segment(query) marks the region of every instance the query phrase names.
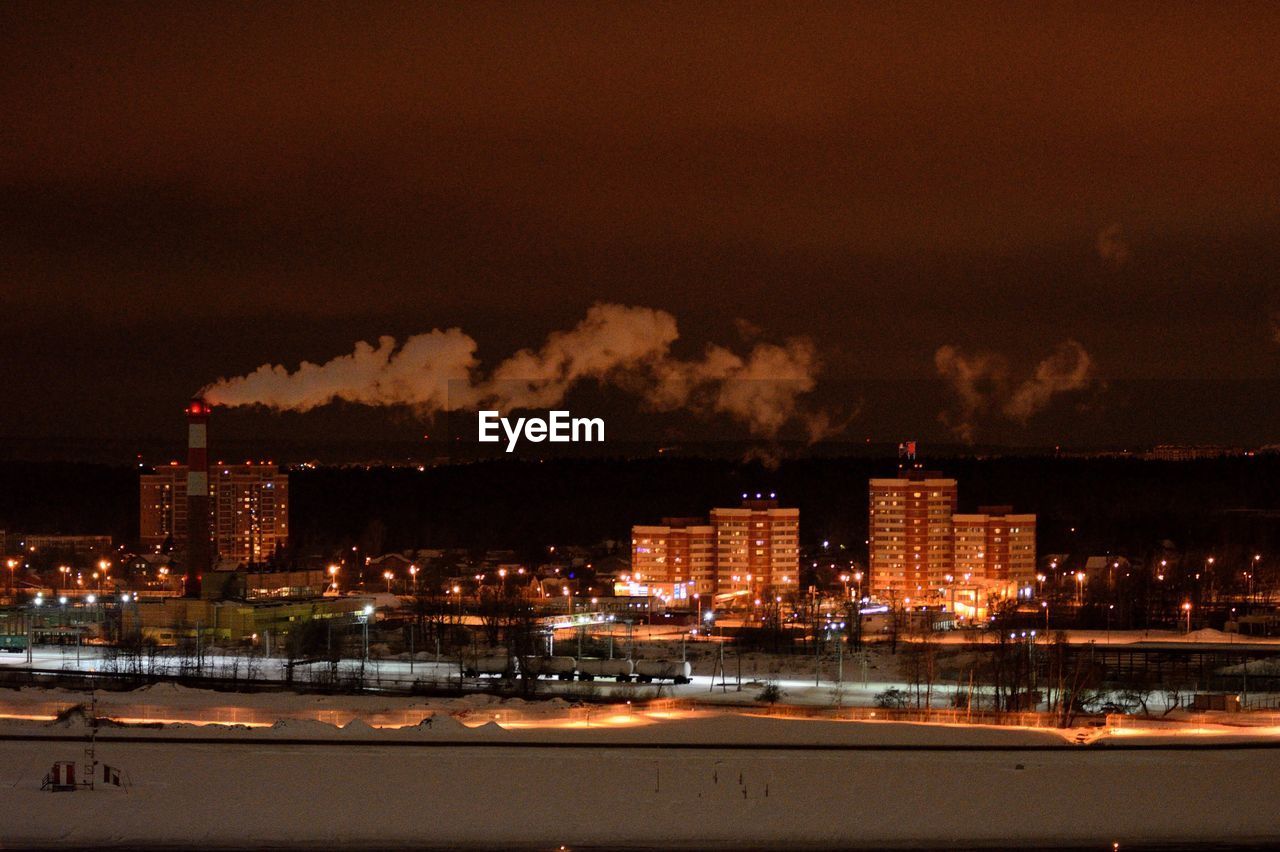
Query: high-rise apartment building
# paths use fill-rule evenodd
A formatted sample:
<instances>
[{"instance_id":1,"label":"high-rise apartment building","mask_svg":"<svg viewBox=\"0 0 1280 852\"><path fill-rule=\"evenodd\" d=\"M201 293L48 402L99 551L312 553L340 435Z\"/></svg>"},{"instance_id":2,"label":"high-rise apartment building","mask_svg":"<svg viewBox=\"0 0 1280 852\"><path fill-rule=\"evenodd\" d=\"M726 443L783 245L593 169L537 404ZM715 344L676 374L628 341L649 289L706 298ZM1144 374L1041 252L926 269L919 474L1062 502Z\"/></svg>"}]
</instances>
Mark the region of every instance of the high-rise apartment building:
<instances>
[{"instance_id":1,"label":"high-rise apartment building","mask_svg":"<svg viewBox=\"0 0 1280 852\"><path fill-rule=\"evenodd\" d=\"M956 480L916 468L902 470L900 477L870 479L869 550L872 594L884 601L927 603L943 597L955 602L955 584L968 586L971 599L977 594L973 589L981 585L990 594L1003 595L1008 587L1032 580L1036 573L1035 514L1015 514L1010 506L982 507L977 514L956 514L958 491Z\"/></svg>"},{"instance_id":2,"label":"high-rise apartment building","mask_svg":"<svg viewBox=\"0 0 1280 852\"><path fill-rule=\"evenodd\" d=\"M957 514L953 516L955 563L954 576L959 577L968 576L998 581L1029 582L1036 576L1036 516L1032 514L1015 514L1010 506L984 506L975 514Z\"/></svg>"},{"instance_id":3,"label":"high-rise apartment building","mask_svg":"<svg viewBox=\"0 0 1280 852\"><path fill-rule=\"evenodd\" d=\"M938 473L912 468L893 478L874 478L870 480L869 554L871 593L884 600L904 601L908 598L926 595L943 584L946 576L953 571L953 516L957 503L957 482Z\"/></svg>"},{"instance_id":4,"label":"high-rise apartment building","mask_svg":"<svg viewBox=\"0 0 1280 852\"><path fill-rule=\"evenodd\" d=\"M796 588L799 566L799 509L779 508L776 499L745 495L741 507L712 509L709 523L701 519L667 518L659 525L638 525L632 528L632 572L643 580L673 584L690 583L689 592L704 595L735 591L749 593Z\"/></svg>"},{"instance_id":5,"label":"high-rise apartment building","mask_svg":"<svg viewBox=\"0 0 1280 852\"><path fill-rule=\"evenodd\" d=\"M799 557L799 509L779 507L776 499L751 498L745 496L739 508L716 508L711 510L710 521L715 531L717 592L736 590L761 591L767 589L782 591L794 590L798 581Z\"/></svg>"},{"instance_id":6,"label":"high-rise apartment building","mask_svg":"<svg viewBox=\"0 0 1280 852\"><path fill-rule=\"evenodd\" d=\"M288 477L273 464L209 465L209 525L213 547L220 560L254 564L266 561L276 549L286 543L288 535ZM140 477L140 544L149 549L159 549L170 538L176 548L185 549L187 533L187 465L172 464Z\"/></svg>"},{"instance_id":7,"label":"high-rise apartment building","mask_svg":"<svg viewBox=\"0 0 1280 852\"><path fill-rule=\"evenodd\" d=\"M632 528L632 574L641 581L676 584L692 582L691 592L710 595L715 589L715 529L702 518L663 518L661 525L639 525Z\"/></svg>"}]
</instances>

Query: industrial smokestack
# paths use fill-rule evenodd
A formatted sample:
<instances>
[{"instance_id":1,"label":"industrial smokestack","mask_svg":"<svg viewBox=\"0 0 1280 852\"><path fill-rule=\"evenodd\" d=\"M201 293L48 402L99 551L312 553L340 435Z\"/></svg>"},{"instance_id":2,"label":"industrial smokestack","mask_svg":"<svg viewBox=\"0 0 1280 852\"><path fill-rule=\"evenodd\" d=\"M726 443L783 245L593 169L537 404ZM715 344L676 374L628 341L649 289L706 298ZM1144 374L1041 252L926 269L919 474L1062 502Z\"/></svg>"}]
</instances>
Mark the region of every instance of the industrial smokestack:
<instances>
[{"instance_id":1,"label":"industrial smokestack","mask_svg":"<svg viewBox=\"0 0 1280 852\"><path fill-rule=\"evenodd\" d=\"M188 425L187 518L187 558L184 582L186 596L199 596L201 577L211 568L211 548L207 437L207 430L210 408L204 399L198 397L191 400L186 410Z\"/></svg>"}]
</instances>

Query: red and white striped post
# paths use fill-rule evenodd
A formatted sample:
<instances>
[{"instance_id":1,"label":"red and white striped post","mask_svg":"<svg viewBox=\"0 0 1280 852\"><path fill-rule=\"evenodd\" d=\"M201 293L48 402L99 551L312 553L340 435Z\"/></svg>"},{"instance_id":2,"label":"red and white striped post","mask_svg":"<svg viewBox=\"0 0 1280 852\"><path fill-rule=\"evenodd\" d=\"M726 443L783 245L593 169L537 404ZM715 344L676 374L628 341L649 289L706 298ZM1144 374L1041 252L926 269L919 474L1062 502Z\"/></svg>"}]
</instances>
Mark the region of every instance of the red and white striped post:
<instances>
[{"instance_id":1,"label":"red and white striped post","mask_svg":"<svg viewBox=\"0 0 1280 852\"><path fill-rule=\"evenodd\" d=\"M211 568L211 547L207 433L210 407L202 398L193 398L186 409L188 428L187 512L187 559L185 580L185 593L190 597L199 596L201 576Z\"/></svg>"}]
</instances>

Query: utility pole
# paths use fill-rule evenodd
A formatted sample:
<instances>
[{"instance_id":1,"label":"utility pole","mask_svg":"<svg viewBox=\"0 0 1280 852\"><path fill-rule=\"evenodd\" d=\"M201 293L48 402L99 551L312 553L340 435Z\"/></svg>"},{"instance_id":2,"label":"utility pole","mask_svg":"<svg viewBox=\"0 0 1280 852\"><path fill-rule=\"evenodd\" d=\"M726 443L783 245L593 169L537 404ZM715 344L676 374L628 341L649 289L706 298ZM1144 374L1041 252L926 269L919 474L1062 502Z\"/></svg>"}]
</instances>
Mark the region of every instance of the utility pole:
<instances>
[{"instance_id":1,"label":"utility pole","mask_svg":"<svg viewBox=\"0 0 1280 852\"><path fill-rule=\"evenodd\" d=\"M843 678L843 664L842 660L843 648L843 630L836 635L837 655L837 680L838 688L842 688Z\"/></svg>"},{"instance_id":2,"label":"utility pole","mask_svg":"<svg viewBox=\"0 0 1280 852\"><path fill-rule=\"evenodd\" d=\"M820 630L815 616L813 636L815 655L815 687L820 686L821 662L821 643L819 630Z\"/></svg>"}]
</instances>

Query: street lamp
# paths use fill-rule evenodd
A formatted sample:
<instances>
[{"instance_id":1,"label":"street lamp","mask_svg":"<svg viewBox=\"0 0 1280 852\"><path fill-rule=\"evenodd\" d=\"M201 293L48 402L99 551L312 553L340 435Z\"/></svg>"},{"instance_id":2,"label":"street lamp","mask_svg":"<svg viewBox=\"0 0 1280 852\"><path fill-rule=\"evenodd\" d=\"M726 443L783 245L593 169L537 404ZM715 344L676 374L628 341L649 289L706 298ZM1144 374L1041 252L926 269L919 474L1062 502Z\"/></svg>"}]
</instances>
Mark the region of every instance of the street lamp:
<instances>
[{"instance_id":1,"label":"street lamp","mask_svg":"<svg viewBox=\"0 0 1280 852\"><path fill-rule=\"evenodd\" d=\"M363 615L363 658L367 663L369 656L369 623L374 613L374 607L368 604L363 607L362 613Z\"/></svg>"},{"instance_id":2,"label":"street lamp","mask_svg":"<svg viewBox=\"0 0 1280 852\"><path fill-rule=\"evenodd\" d=\"M1191 629L1191 616L1192 606L1191 602L1187 601L1182 604L1182 608L1185 614L1186 622L1186 628L1185 632L1189 633Z\"/></svg>"},{"instance_id":3,"label":"street lamp","mask_svg":"<svg viewBox=\"0 0 1280 852\"><path fill-rule=\"evenodd\" d=\"M1086 577L1085 573L1082 571L1078 571L1075 576L1078 586L1077 602L1079 607L1083 605L1083 587Z\"/></svg>"},{"instance_id":4,"label":"street lamp","mask_svg":"<svg viewBox=\"0 0 1280 852\"><path fill-rule=\"evenodd\" d=\"M332 591L336 594L340 593L337 577L340 569L337 564L330 564L327 569L330 577Z\"/></svg>"},{"instance_id":5,"label":"street lamp","mask_svg":"<svg viewBox=\"0 0 1280 852\"><path fill-rule=\"evenodd\" d=\"M389 595L392 591L393 572L389 570L385 570L383 574L384 579L386 580L387 586L387 591Z\"/></svg>"},{"instance_id":6,"label":"street lamp","mask_svg":"<svg viewBox=\"0 0 1280 852\"><path fill-rule=\"evenodd\" d=\"M416 565L411 564L408 570L411 578L412 588L412 593L415 597L417 595L416 574L418 573L418 569Z\"/></svg>"}]
</instances>

